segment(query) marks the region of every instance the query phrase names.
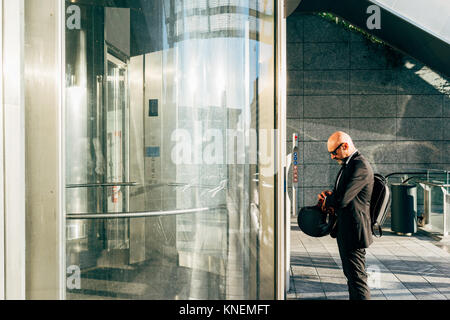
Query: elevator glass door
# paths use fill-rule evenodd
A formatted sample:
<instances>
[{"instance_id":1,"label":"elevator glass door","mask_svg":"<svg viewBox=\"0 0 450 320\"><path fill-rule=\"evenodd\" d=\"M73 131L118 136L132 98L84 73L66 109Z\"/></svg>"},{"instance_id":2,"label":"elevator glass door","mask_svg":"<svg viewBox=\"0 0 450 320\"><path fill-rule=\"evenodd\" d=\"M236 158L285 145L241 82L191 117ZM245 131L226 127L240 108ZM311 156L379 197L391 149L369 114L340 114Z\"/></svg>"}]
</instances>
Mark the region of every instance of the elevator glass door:
<instances>
[{"instance_id":1,"label":"elevator glass door","mask_svg":"<svg viewBox=\"0 0 450 320\"><path fill-rule=\"evenodd\" d=\"M129 107L128 104L127 89L128 85L127 78L127 61L122 61L110 53L110 49L106 48L107 52L106 67L106 84L105 97L106 127L104 141L106 145L106 180L116 185L103 189L106 193L107 205L106 212L121 212L128 211L127 206L127 202L129 198L127 189L119 184L128 180L128 145L127 141L128 135L127 128ZM105 219L106 227L107 250L114 250L112 249L120 250L129 249L129 219Z\"/></svg>"},{"instance_id":2,"label":"elevator glass door","mask_svg":"<svg viewBox=\"0 0 450 320\"><path fill-rule=\"evenodd\" d=\"M67 274L66 299L246 299L273 298L275 266L274 241L275 160L274 145L274 30L273 1L246 0L234 1L134 0L83 0L78 2L66 1L65 62L65 147L66 217L65 250Z\"/></svg>"}]
</instances>

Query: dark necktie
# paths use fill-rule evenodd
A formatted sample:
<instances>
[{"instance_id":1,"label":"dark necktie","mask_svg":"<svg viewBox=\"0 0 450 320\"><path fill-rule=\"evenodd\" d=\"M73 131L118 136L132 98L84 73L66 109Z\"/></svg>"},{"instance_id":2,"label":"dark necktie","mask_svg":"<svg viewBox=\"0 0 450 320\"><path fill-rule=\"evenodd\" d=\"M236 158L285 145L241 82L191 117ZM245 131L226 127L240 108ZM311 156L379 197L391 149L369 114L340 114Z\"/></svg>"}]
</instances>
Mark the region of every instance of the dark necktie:
<instances>
[{"instance_id":1,"label":"dark necktie","mask_svg":"<svg viewBox=\"0 0 450 320\"><path fill-rule=\"evenodd\" d=\"M346 162L347 158L342 161L345 161L343 165L342 165L337 177L335 185L335 190L337 190L340 180L341 177L346 166Z\"/></svg>"}]
</instances>

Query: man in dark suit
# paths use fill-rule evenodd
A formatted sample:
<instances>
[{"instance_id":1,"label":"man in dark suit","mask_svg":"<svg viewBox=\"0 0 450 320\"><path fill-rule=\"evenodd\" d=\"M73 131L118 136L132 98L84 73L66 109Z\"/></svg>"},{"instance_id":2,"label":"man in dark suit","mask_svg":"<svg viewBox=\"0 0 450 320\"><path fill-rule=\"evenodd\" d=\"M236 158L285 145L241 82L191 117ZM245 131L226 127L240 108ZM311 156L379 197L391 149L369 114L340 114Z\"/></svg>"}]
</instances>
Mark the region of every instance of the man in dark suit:
<instances>
[{"instance_id":1,"label":"man in dark suit","mask_svg":"<svg viewBox=\"0 0 450 320\"><path fill-rule=\"evenodd\" d=\"M373 242L371 229L370 208L370 201L373 187L374 175L370 164L359 152L355 147L350 136L343 132L338 131L332 134L328 140L327 147L331 157L341 165L333 191L323 191L318 197L324 207L333 207L337 216L337 242L344 272L347 279L350 300L365 300L370 299L370 290L367 284L367 275L365 269L365 249Z\"/></svg>"}]
</instances>

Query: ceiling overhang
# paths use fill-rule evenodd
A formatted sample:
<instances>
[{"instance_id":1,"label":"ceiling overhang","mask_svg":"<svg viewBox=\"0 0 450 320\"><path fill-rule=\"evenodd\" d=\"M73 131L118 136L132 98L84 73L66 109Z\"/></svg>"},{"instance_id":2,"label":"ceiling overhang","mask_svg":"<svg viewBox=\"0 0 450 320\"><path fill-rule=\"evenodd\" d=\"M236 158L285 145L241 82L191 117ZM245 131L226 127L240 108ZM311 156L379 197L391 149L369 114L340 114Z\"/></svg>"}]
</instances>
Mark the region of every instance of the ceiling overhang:
<instances>
[{"instance_id":1,"label":"ceiling overhang","mask_svg":"<svg viewBox=\"0 0 450 320\"><path fill-rule=\"evenodd\" d=\"M450 78L450 6L439 0L427 2L428 6L417 6L418 12L414 12L414 7L402 7L395 3L405 3L401 1L376 0L285 0L285 7L286 17L295 12L311 13L318 12L329 12L338 16L399 50L423 63L435 71ZM368 6L377 5L380 9L381 25L380 29L368 29L367 21L371 14L367 12ZM438 26L432 19L440 19L432 12L438 12L442 18ZM424 14L425 9L429 10L428 14ZM410 0L409 5L413 6ZM422 18L426 16L431 18Z\"/></svg>"}]
</instances>

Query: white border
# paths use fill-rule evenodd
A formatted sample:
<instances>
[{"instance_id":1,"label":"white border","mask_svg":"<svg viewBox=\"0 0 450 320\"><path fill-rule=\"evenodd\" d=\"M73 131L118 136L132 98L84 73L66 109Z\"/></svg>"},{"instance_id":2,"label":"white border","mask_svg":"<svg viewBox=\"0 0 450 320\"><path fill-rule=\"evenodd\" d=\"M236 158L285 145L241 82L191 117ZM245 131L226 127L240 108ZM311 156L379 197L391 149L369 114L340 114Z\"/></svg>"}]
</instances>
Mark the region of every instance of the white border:
<instances>
[{"instance_id":1,"label":"white border","mask_svg":"<svg viewBox=\"0 0 450 320\"><path fill-rule=\"evenodd\" d=\"M58 128L59 146L59 162L58 171L59 183L58 187L59 201L59 240L58 238L59 248L60 260L58 297L62 300L66 300L66 283L65 238L65 218L66 214L65 197L65 120L65 67L65 2L56 0L58 4L58 11L60 15L58 26L58 37L59 41L58 52L58 70L60 70L60 80L58 86L59 98L60 104L58 109L60 114L59 117L60 119Z\"/></svg>"},{"instance_id":2,"label":"white border","mask_svg":"<svg viewBox=\"0 0 450 320\"><path fill-rule=\"evenodd\" d=\"M3 4L3 62L7 61L3 66L3 113L3 124L4 162L3 167L4 173L4 262L5 298L17 300L25 299L25 262L26 242L25 209L25 124L24 85L24 0L5 0Z\"/></svg>"},{"instance_id":3,"label":"white border","mask_svg":"<svg viewBox=\"0 0 450 320\"><path fill-rule=\"evenodd\" d=\"M0 300L5 300L5 257L4 242L5 238L4 229L4 164L4 112L3 85L3 0L0 0L0 99L1 103L0 118Z\"/></svg>"}]
</instances>

